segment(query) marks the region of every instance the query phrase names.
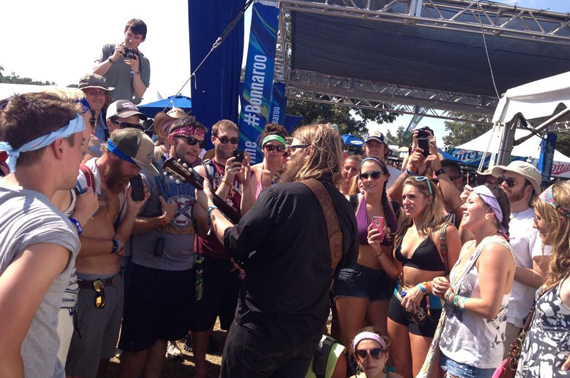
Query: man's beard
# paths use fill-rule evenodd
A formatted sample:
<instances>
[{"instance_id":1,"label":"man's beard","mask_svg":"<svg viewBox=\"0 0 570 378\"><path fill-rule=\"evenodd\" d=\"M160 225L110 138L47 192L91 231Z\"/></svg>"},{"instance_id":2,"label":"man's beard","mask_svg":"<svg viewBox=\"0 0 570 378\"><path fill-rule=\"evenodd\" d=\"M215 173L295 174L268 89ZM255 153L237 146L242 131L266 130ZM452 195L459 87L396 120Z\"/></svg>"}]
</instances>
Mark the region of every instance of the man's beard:
<instances>
[{"instance_id":1,"label":"man's beard","mask_svg":"<svg viewBox=\"0 0 570 378\"><path fill-rule=\"evenodd\" d=\"M130 178L126 178L122 173L120 169L120 165L111 163L103 167L102 176L102 181L106 184L107 188L111 193L118 194L122 192L125 188Z\"/></svg>"},{"instance_id":2,"label":"man's beard","mask_svg":"<svg viewBox=\"0 0 570 378\"><path fill-rule=\"evenodd\" d=\"M278 172L276 182L283 183L291 182L295 181L295 178L303 166L305 162L303 158L303 154L298 153L297 156L293 156L290 161L288 161L286 165Z\"/></svg>"},{"instance_id":3,"label":"man's beard","mask_svg":"<svg viewBox=\"0 0 570 378\"><path fill-rule=\"evenodd\" d=\"M524 192L525 187L523 186L520 190L516 191L511 191L509 198L511 204L512 203L517 202L524 198L525 193Z\"/></svg>"}]
</instances>

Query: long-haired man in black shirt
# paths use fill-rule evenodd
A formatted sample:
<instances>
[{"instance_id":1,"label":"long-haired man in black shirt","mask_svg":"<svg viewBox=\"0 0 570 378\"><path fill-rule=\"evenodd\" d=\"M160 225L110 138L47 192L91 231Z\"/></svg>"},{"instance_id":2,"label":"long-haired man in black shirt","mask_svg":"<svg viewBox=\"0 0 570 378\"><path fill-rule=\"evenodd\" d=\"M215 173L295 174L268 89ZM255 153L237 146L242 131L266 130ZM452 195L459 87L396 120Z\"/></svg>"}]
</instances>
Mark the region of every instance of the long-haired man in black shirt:
<instances>
[{"instance_id":1,"label":"long-haired man in black shirt","mask_svg":"<svg viewBox=\"0 0 570 378\"><path fill-rule=\"evenodd\" d=\"M223 355L221 377L293 376L304 377L319 341L329 313L329 292L334 274L342 267L356 263L358 248L356 225L351 205L335 187L341 179L341 162L342 144L339 135L327 125L310 125L296 130L290 149L290 158L278 184L262 192L257 201L236 226L229 222L215 206L208 186L198 194L200 203L207 211L213 232L236 261L244 263L246 276L241 289L235 320L230 329ZM312 190L300 181L314 178L322 184L334 204L343 236L341 261L333 272L331 268L331 254L325 218L320 204Z\"/></svg>"}]
</instances>

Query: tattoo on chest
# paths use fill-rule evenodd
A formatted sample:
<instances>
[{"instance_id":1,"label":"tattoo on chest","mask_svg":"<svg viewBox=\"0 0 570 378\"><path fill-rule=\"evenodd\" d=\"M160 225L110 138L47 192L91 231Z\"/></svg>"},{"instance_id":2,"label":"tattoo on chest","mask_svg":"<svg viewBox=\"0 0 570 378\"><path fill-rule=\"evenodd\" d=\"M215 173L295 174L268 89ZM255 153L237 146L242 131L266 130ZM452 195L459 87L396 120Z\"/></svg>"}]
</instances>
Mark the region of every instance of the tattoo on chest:
<instances>
[{"instance_id":1,"label":"tattoo on chest","mask_svg":"<svg viewBox=\"0 0 570 378\"><path fill-rule=\"evenodd\" d=\"M109 207L109 196L106 190L102 188L101 187L101 192L99 196L98 197L99 207L97 211L96 212L96 216L99 215L105 214Z\"/></svg>"}]
</instances>

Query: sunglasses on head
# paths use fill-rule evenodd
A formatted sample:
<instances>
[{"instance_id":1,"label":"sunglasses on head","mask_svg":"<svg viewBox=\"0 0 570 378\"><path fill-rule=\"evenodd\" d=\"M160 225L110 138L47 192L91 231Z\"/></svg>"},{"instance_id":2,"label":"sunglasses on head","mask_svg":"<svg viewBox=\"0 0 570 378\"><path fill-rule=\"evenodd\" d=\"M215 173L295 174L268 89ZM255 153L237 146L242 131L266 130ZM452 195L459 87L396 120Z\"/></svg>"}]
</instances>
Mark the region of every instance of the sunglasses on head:
<instances>
[{"instance_id":1,"label":"sunglasses on head","mask_svg":"<svg viewBox=\"0 0 570 378\"><path fill-rule=\"evenodd\" d=\"M430 179L425 176L413 176L416 181L426 181L427 183L428 188L430 195L434 196L433 195L433 191L431 186Z\"/></svg>"},{"instance_id":2,"label":"sunglasses on head","mask_svg":"<svg viewBox=\"0 0 570 378\"><path fill-rule=\"evenodd\" d=\"M374 349L367 350L363 349L359 350L356 350L356 355L359 359L363 360L367 358L367 356L371 356L374 359L379 359L383 356L384 352L385 351L381 348L372 348Z\"/></svg>"},{"instance_id":3,"label":"sunglasses on head","mask_svg":"<svg viewBox=\"0 0 570 378\"><path fill-rule=\"evenodd\" d=\"M370 177L375 180L380 178L383 173L384 172L378 171L374 171L370 172L360 173L359 177L364 180L369 178Z\"/></svg>"},{"instance_id":4,"label":"sunglasses on head","mask_svg":"<svg viewBox=\"0 0 570 378\"><path fill-rule=\"evenodd\" d=\"M273 150L277 150L277 152L283 152L285 148L283 145L278 145L266 144L264 147L267 151L272 152Z\"/></svg>"},{"instance_id":5,"label":"sunglasses on head","mask_svg":"<svg viewBox=\"0 0 570 378\"><path fill-rule=\"evenodd\" d=\"M231 142L231 144L238 144L240 138L236 137L229 138L225 136L222 137L216 137L222 144L226 144L229 142Z\"/></svg>"},{"instance_id":6,"label":"sunglasses on head","mask_svg":"<svg viewBox=\"0 0 570 378\"><path fill-rule=\"evenodd\" d=\"M511 188L515 186L516 185L516 181L514 179L509 177L509 178L502 176L498 178L498 182L500 186L504 181L506 183L509 188Z\"/></svg>"},{"instance_id":7,"label":"sunglasses on head","mask_svg":"<svg viewBox=\"0 0 570 378\"><path fill-rule=\"evenodd\" d=\"M205 148L206 146L206 141L204 140L201 141L191 136L176 136L176 138L183 139L185 140L188 145L193 146L197 144L197 142L200 148Z\"/></svg>"}]
</instances>

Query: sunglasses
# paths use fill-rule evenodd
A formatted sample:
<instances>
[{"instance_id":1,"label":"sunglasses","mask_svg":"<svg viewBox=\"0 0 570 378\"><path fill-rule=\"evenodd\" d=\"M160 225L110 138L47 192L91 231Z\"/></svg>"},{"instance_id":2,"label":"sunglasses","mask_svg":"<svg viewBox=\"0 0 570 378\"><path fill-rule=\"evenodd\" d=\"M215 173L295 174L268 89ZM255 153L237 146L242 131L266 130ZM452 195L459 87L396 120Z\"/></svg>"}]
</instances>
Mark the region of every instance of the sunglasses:
<instances>
[{"instance_id":1,"label":"sunglasses","mask_svg":"<svg viewBox=\"0 0 570 378\"><path fill-rule=\"evenodd\" d=\"M100 90L84 90L84 93L89 95L96 96L104 96L106 95L106 91Z\"/></svg>"},{"instance_id":2,"label":"sunglasses","mask_svg":"<svg viewBox=\"0 0 570 378\"><path fill-rule=\"evenodd\" d=\"M115 120L112 122L120 126L121 129L128 128L135 128L141 130L142 130L142 126L141 128L140 124L134 124L126 122L123 122Z\"/></svg>"},{"instance_id":3,"label":"sunglasses","mask_svg":"<svg viewBox=\"0 0 570 378\"><path fill-rule=\"evenodd\" d=\"M275 150L278 152L283 152L285 148L283 145L277 145L267 144L263 147L269 152L271 152Z\"/></svg>"},{"instance_id":4,"label":"sunglasses","mask_svg":"<svg viewBox=\"0 0 570 378\"><path fill-rule=\"evenodd\" d=\"M361 173L359 174L360 179L365 180L369 178L369 177L375 180L380 178L383 173L384 172L378 171L371 171L373 172Z\"/></svg>"},{"instance_id":5,"label":"sunglasses","mask_svg":"<svg viewBox=\"0 0 570 378\"><path fill-rule=\"evenodd\" d=\"M93 287L96 293L95 303L95 307L99 309L100 309L104 308L106 303L103 282L100 280L95 280L97 281L93 281Z\"/></svg>"},{"instance_id":6,"label":"sunglasses","mask_svg":"<svg viewBox=\"0 0 570 378\"><path fill-rule=\"evenodd\" d=\"M216 137L222 144L226 144L229 142L231 142L231 144L238 144L240 138L236 137L229 138L225 136L222 137Z\"/></svg>"},{"instance_id":7,"label":"sunglasses","mask_svg":"<svg viewBox=\"0 0 570 378\"><path fill-rule=\"evenodd\" d=\"M205 140L201 140L201 141L191 136L176 136L176 138L183 139L185 140L188 145L193 146L197 144L197 142L200 148L205 148L206 146L206 142Z\"/></svg>"},{"instance_id":8,"label":"sunglasses","mask_svg":"<svg viewBox=\"0 0 570 378\"><path fill-rule=\"evenodd\" d=\"M504 181L506 183L509 188L511 188L515 186L516 185L516 181L512 178L507 178L503 176L502 176L498 178L498 182L500 186Z\"/></svg>"},{"instance_id":9,"label":"sunglasses","mask_svg":"<svg viewBox=\"0 0 570 378\"><path fill-rule=\"evenodd\" d=\"M302 149L306 148L310 145L292 145L288 147L289 150Z\"/></svg>"},{"instance_id":10,"label":"sunglasses","mask_svg":"<svg viewBox=\"0 0 570 378\"><path fill-rule=\"evenodd\" d=\"M425 176L413 176L413 178L417 181L426 181L427 183L428 189L431 195L433 196L433 191L431 186L430 179Z\"/></svg>"},{"instance_id":11,"label":"sunglasses","mask_svg":"<svg viewBox=\"0 0 570 378\"><path fill-rule=\"evenodd\" d=\"M385 351L381 348L372 348L374 349L366 350L362 349L360 350L356 350L356 355L359 359L363 360L370 356L374 359L379 359L383 356L384 352Z\"/></svg>"}]
</instances>

